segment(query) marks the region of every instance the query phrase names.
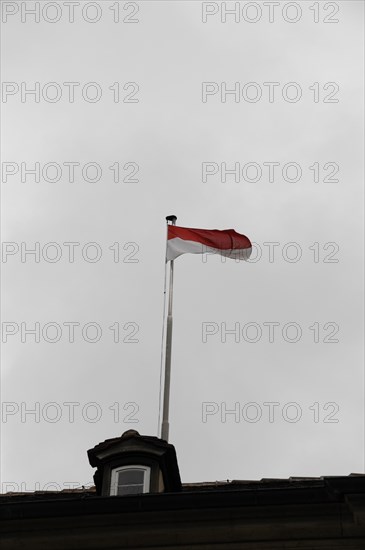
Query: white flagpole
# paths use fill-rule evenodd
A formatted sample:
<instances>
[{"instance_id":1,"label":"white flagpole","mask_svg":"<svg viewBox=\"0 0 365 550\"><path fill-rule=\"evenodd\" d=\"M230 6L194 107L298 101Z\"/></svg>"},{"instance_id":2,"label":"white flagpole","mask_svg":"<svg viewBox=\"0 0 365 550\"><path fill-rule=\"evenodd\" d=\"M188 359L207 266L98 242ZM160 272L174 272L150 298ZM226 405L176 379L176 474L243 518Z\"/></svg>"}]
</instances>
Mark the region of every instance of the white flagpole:
<instances>
[{"instance_id":1,"label":"white flagpole","mask_svg":"<svg viewBox=\"0 0 365 550\"><path fill-rule=\"evenodd\" d=\"M174 260L170 260L169 292L168 307L168 311L166 325L166 339L165 362L164 390L163 405L163 413L161 429L161 439L168 441L169 431L169 404L170 390L171 368L172 335L172 331L173 319L172 315L173 293ZM173 215L166 217L167 223L170 221L172 225L176 224L177 217Z\"/></svg>"}]
</instances>

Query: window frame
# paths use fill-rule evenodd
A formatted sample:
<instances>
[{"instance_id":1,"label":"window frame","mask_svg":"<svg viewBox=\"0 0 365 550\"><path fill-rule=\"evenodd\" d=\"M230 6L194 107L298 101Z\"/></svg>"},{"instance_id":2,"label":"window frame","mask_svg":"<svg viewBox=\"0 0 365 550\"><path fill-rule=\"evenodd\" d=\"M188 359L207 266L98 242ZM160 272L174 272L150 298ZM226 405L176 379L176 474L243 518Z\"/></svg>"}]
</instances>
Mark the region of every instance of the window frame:
<instances>
[{"instance_id":1,"label":"window frame","mask_svg":"<svg viewBox=\"0 0 365 550\"><path fill-rule=\"evenodd\" d=\"M151 467L139 464L130 464L114 468L111 470L110 485L110 496L130 496L134 494L142 494L150 492ZM134 493L123 495L118 495L118 476L121 471L126 471L128 470L141 470L144 472L143 483L143 491L140 493Z\"/></svg>"}]
</instances>

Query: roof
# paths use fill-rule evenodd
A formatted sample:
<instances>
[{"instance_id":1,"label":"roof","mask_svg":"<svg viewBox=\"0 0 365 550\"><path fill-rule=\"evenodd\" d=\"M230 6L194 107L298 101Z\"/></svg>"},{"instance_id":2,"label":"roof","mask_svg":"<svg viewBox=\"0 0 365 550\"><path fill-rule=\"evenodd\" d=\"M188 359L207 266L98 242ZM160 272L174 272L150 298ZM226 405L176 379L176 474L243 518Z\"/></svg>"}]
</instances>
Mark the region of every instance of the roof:
<instances>
[{"instance_id":1,"label":"roof","mask_svg":"<svg viewBox=\"0 0 365 550\"><path fill-rule=\"evenodd\" d=\"M331 484L331 480L338 483L341 482L341 485L349 483L353 485L355 481L365 489L365 474L359 473L352 473L347 476L294 477L284 478L263 478L259 480L227 480L207 482L182 483L182 491L185 493L205 492L248 491L270 489L291 489L320 488ZM23 501L28 500L58 499L71 498L84 498L97 496L95 486L83 487L85 486L71 489L64 489L60 491L40 491L14 492L0 493L0 499L5 499L10 498L14 499L19 498ZM154 493L158 495L162 495L165 493Z\"/></svg>"},{"instance_id":2,"label":"roof","mask_svg":"<svg viewBox=\"0 0 365 550\"><path fill-rule=\"evenodd\" d=\"M88 450L89 463L93 466L97 466L99 462L97 456L103 451L112 448L121 444L125 445L127 442L132 442L141 446L147 445L150 447L158 449L163 449L167 451L169 455L172 454L176 457L175 447L166 441L155 436L141 435L138 431L130 429L126 431L120 436L107 439L94 446L93 448Z\"/></svg>"},{"instance_id":3,"label":"roof","mask_svg":"<svg viewBox=\"0 0 365 550\"><path fill-rule=\"evenodd\" d=\"M339 477L301 478L221 481L183 484L183 491L119 496L99 496L93 487L52 492L41 492L3 495L0 499L1 535L4 548L37 550L41 548L57 550L76 548L83 550L96 550L116 548L187 550L193 548L225 550L242 548L274 550L296 548L307 550L363 549L365 538L365 475L351 475Z\"/></svg>"}]
</instances>

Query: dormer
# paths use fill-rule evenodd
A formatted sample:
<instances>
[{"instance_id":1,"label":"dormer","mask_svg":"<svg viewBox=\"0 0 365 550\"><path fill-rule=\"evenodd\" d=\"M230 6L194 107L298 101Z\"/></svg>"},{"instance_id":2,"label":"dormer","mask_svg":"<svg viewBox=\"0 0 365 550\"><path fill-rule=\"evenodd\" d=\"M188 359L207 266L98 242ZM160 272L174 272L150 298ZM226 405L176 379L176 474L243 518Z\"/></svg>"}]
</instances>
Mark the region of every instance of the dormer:
<instances>
[{"instance_id":1,"label":"dormer","mask_svg":"<svg viewBox=\"0 0 365 550\"><path fill-rule=\"evenodd\" d=\"M97 468L94 477L97 494L104 496L123 496L136 494L149 493L176 492L181 490L181 482L176 454L174 446L157 437L140 435L136 430L128 430L119 437L104 441L88 451L90 465Z\"/></svg>"}]
</instances>

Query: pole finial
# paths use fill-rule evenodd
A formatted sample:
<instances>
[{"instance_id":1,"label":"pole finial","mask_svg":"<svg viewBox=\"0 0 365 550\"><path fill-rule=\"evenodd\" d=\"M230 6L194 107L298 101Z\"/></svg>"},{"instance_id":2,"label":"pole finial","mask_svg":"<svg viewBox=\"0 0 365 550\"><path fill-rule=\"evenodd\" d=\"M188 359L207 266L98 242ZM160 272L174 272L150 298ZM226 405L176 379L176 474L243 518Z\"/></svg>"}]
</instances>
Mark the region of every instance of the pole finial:
<instances>
[{"instance_id":1,"label":"pole finial","mask_svg":"<svg viewBox=\"0 0 365 550\"><path fill-rule=\"evenodd\" d=\"M169 222L169 221L174 225L175 225L177 220L177 216L173 215L169 215L171 216L166 216L166 221Z\"/></svg>"}]
</instances>

